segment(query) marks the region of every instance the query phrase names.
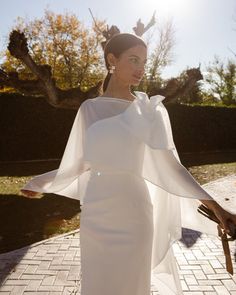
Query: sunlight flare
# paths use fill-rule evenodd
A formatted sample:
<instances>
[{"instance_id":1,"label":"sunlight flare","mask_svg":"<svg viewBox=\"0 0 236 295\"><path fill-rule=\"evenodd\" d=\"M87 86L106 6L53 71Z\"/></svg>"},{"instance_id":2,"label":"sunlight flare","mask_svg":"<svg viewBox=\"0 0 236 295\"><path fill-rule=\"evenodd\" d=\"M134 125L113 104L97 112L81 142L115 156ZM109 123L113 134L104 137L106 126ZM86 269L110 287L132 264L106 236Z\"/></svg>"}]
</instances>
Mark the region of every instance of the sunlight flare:
<instances>
[{"instance_id":1,"label":"sunlight flare","mask_svg":"<svg viewBox=\"0 0 236 295\"><path fill-rule=\"evenodd\" d=\"M156 14L157 16L161 14L162 15L170 16L170 15L174 16L176 14L181 14L186 12L190 6L190 4L191 4L189 0L147 0L146 3L149 8L149 9L156 10Z\"/></svg>"}]
</instances>

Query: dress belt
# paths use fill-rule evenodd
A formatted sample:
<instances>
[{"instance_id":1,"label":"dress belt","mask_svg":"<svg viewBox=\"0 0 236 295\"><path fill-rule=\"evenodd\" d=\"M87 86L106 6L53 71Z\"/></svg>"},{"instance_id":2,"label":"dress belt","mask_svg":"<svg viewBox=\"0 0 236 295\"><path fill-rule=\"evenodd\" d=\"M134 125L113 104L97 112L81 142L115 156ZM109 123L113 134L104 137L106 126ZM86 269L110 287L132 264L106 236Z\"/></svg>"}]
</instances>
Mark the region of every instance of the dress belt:
<instances>
[{"instance_id":1,"label":"dress belt","mask_svg":"<svg viewBox=\"0 0 236 295\"><path fill-rule=\"evenodd\" d=\"M133 174L132 172L124 169L120 169L112 167L106 166L92 164L90 169L92 173L96 173L97 175L101 175L102 173L109 174Z\"/></svg>"}]
</instances>

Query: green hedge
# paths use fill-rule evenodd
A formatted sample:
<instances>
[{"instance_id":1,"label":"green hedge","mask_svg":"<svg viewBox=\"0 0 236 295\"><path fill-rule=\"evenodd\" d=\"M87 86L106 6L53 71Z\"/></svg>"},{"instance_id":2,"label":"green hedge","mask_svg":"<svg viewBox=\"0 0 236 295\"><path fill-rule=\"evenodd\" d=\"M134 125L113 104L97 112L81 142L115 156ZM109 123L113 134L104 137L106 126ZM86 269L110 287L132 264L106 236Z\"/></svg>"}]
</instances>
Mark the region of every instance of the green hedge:
<instances>
[{"instance_id":1,"label":"green hedge","mask_svg":"<svg viewBox=\"0 0 236 295\"><path fill-rule=\"evenodd\" d=\"M39 159L61 158L63 154L77 110L58 109L49 105L43 97L31 97L21 96L17 94L0 94L0 161L26 160ZM167 107L170 117L175 144L179 152L213 151L218 150L233 150L236 146L236 128L235 124L236 112L236 108L227 108L178 105L168 105Z\"/></svg>"},{"instance_id":2,"label":"green hedge","mask_svg":"<svg viewBox=\"0 0 236 295\"><path fill-rule=\"evenodd\" d=\"M0 95L0 130L1 134L0 145L0 161L8 160L24 160L39 159L60 158L62 155L76 114L76 110L57 109L48 104L44 98L38 97L30 97L15 95L8 95Z\"/></svg>"},{"instance_id":3,"label":"green hedge","mask_svg":"<svg viewBox=\"0 0 236 295\"><path fill-rule=\"evenodd\" d=\"M169 107L167 107L171 122L173 133L175 143L180 152L216 151L220 151L235 150L236 148L236 108L205 106L191 106L176 104Z\"/></svg>"}]
</instances>

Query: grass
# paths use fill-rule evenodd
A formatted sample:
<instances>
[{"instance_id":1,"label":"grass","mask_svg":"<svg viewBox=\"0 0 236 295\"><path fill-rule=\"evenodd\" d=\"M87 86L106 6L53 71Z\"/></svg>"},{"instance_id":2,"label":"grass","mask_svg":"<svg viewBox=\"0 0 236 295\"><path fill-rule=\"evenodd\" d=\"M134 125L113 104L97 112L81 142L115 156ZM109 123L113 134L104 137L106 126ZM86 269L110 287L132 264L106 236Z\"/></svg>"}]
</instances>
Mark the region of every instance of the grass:
<instances>
[{"instance_id":1,"label":"grass","mask_svg":"<svg viewBox=\"0 0 236 295\"><path fill-rule=\"evenodd\" d=\"M80 205L79 201L54 194L44 194L42 199L30 199L26 198L21 194L20 190L24 185L32 176L0 176L0 253L10 251L41 240L77 229L80 223L79 221ZM206 183L231 174L236 174L236 161L229 163L225 163L205 165L193 166L187 168L196 180L201 184Z\"/></svg>"},{"instance_id":2,"label":"grass","mask_svg":"<svg viewBox=\"0 0 236 295\"><path fill-rule=\"evenodd\" d=\"M236 174L236 162L231 162L233 163L225 163L206 165L192 166L188 168L189 171L198 182L202 185L211 181L217 180L218 179L229 175Z\"/></svg>"},{"instance_id":3,"label":"grass","mask_svg":"<svg viewBox=\"0 0 236 295\"><path fill-rule=\"evenodd\" d=\"M235 108L236 106L236 104L233 104L227 105L221 101L217 102L212 102L207 101L203 102L193 102L189 103L185 102L181 102L182 105L197 106L203 106L203 107L207 106L216 107L231 108Z\"/></svg>"}]
</instances>

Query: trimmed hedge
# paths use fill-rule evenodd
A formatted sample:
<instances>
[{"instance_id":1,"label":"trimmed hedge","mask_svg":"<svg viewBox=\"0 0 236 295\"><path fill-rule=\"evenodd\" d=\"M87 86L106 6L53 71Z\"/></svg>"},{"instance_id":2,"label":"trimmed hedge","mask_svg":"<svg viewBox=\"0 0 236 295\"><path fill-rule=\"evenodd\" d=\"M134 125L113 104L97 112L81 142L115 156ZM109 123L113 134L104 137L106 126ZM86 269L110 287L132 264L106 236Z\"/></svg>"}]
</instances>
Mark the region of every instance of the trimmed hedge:
<instances>
[{"instance_id":1,"label":"trimmed hedge","mask_svg":"<svg viewBox=\"0 0 236 295\"><path fill-rule=\"evenodd\" d=\"M177 149L181 152L219 151L236 150L236 108L205 106L191 106L176 104L169 107L167 107L171 122L174 139Z\"/></svg>"},{"instance_id":2,"label":"trimmed hedge","mask_svg":"<svg viewBox=\"0 0 236 295\"><path fill-rule=\"evenodd\" d=\"M15 94L0 94L0 161L44 159L61 158L63 154L69 135L77 110L58 109L49 105L43 97L28 97ZM167 108L170 118L174 139L178 152L214 151L219 150L233 150L236 146L236 126L235 122L236 114L236 108L190 106L175 104L173 105L168 105Z\"/></svg>"},{"instance_id":3,"label":"trimmed hedge","mask_svg":"<svg viewBox=\"0 0 236 295\"><path fill-rule=\"evenodd\" d=\"M40 97L29 97L17 95L0 95L0 130L1 134L0 141L0 161L4 161L41 159L60 158L63 154L64 149L76 114L76 110L57 109L48 104L44 98Z\"/></svg>"}]
</instances>

